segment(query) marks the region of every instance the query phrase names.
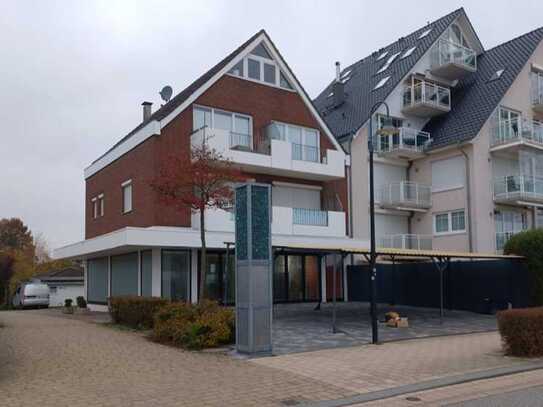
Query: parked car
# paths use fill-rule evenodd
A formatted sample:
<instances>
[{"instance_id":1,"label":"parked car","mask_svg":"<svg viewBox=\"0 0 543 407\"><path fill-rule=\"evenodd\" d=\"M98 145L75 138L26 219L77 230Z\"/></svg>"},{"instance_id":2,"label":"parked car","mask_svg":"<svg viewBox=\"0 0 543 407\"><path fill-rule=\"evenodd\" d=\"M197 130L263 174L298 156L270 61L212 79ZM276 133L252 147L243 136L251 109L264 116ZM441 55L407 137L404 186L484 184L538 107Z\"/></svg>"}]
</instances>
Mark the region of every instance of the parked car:
<instances>
[{"instance_id":1,"label":"parked car","mask_svg":"<svg viewBox=\"0 0 543 407\"><path fill-rule=\"evenodd\" d=\"M32 282L23 283L18 286L12 301L13 306L18 308L31 307L49 307L49 302L50 290L48 285L40 282Z\"/></svg>"}]
</instances>

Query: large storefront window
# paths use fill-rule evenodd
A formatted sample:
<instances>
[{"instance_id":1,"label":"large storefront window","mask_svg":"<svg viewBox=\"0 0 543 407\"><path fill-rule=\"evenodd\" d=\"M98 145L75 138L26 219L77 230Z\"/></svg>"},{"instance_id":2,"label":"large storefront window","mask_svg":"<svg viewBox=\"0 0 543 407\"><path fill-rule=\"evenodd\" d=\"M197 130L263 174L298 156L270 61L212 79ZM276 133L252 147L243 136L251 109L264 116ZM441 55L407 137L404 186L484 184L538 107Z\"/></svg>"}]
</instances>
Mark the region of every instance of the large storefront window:
<instances>
[{"instance_id":1,"label":"large storefront window","mask_svg":"<svg viewBox=\"0 0 543 407\"><path fill-rule=\"evenodd\" d=\"M87 265L87 301L90 303L106 304L108 293L108 257L100 258L88 260Z\"/></svg>"},{"instance_id":2,"label":"large storefront window","mask_svg":"<svg viewBox=\"0 0 543 407\"><path fill-rule=\"evenodd\" d=\"M138 295L138 252L134 253L126 254L111 257L111 296L130 295Z\"/></svg>"},{"instance_id":3,"label":"large storefront window","mask_svg":"<svg viewBox=\"0 0 543 407\"><path fill-rule=\"evenodd\" d=\"M181 250L162 250L162 297L176 301L190 301L190 252Z\"/></svg>"},{"instance_id":4,"label":"large storefront window","mask_svg":"<svg viewBox=\"0 0 543 407\"><path fill-rule=\"evenodd\" d=\"M226 252L207 252L206 286L207 298L223 303L232 304L235 302L235 254L232 249L227 257ZM229 264L227 268L227 260Z\"/></svg>"},{"instance_id":5,"label":"large storefront window","mask_svg":"<svg viewBox=\"0 0 543 407\"><path fill-rule=\"evenodd\" d=\"M141 295L147 297L152 296L152 252L153 251L150 250L141 252Z\"/></svg>"},{"instance_id":6,"label":"large storefront window","mask_svg":"<svg viewBox=\"0 0 543 407\"><path fill-rule=\"evenodd\" d=\"M310 255L282 255L276 257L274 265L273 282L274 302L287 302L320 301L320 264L318 256Z\"/></svg>"}]
</instances>

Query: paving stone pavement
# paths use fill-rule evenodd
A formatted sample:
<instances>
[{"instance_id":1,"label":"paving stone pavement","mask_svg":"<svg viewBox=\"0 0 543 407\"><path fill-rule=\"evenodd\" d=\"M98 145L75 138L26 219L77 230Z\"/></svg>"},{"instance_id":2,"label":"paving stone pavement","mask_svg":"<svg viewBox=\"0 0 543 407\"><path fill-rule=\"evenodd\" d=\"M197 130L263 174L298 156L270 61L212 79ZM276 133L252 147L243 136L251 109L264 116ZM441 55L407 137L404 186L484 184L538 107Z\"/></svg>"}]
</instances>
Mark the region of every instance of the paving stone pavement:
<instances>
[{"instance_id":1,"label":"paving stone pavement","mask_svg":"<svg viewBox=\"0 0 543 407\"><path fill-rule=\"evenodd\" d=\"M38 405L42 407L117 406L279 406L285 400L322 400L344 397L355 394L343 388L293 373L232 358L226 354L189 352L151 342L139 334L70 318L63 318L40 311L0 311L0 322L6 326L0 329L0 404L12 407Z\"/></svg>"},{"instance_id":2,"label":"paving stone pavement","mask_svg":"<svg viewBox=\"0 0 543 407\"><path fill-rule=\"evenodd\" d=\"M252 360L254 364L271 367L338 386L357 393L363 393L385 389L453 375L525 363L526 360L507 357L502 354L499 335L495 332L465 335L449 336L388 343L381 345L362 346L277 356L277 357Z\"/></svg>"},{"instance_id":3,"label":"paving stone pavement","mask_svg":"<svg viewBox=\"0 0 543 407\"><path fill-rule=\"evenodd\" d=\"M0 311L0 322L6 325L0 329L0 404L12 407L33 405L48 406L276 406L348 398L358 394L461 373L523 363L525 361L502 356L498 333L489 333L422 339L414 341L393 342L377 346L358 346L248 360L235 359L223 353L211 352L189 352L153 343L140 334L121 330L95 323L96 317L92 315L80 318L63 316L57 311Z\"/></svg>"}]
</instances>

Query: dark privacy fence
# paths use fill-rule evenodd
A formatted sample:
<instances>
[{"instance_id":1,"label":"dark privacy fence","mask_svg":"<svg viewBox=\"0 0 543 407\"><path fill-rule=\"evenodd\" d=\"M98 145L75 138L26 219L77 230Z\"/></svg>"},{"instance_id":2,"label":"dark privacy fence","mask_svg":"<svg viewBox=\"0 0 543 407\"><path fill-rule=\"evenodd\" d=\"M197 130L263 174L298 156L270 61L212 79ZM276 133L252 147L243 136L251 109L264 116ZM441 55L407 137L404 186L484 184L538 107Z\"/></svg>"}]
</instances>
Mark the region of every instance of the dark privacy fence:
<instances>
[{"instance_id":1,"label":"dark privacy fence","mask_svg":"<svg viewBox=\"0 0 543 407\"><path fill-rule=\"evenodd\" d=\"M492 261L452 261L443 276L444 292L444 305L446 309L464 310L482 313L486 313L506 308L509 301L515 308L532 306L532 279L524 263L517 260L494 260ZM438 270L432 262L423 263L377 264L378 302L402 305L437 308L440 304L440 278ZM369 270L367 265L360 266L348 266L348 296L350 301L370 301Z\"/></svg>"}]
</instances>

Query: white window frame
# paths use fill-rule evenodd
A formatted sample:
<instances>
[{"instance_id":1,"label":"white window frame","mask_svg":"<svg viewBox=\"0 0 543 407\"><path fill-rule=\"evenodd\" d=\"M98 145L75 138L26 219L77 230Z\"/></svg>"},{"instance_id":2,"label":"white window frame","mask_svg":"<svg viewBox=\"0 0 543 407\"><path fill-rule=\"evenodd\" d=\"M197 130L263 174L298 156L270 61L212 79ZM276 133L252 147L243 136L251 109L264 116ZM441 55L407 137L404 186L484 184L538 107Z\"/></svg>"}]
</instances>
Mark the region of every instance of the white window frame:
<instances>
[{"instance_id":1,"label":"white window frame","mask_svg":"<svg viewBox=\"0 0 543 407\"><path fill-rule=\"evenodd\" d=\"M235 118L240 117L249 119L249 127L251 140L253 136L253 120L251 115L235 112L229 111L227 110L200 105L194 104L193 107L193 116L194 114L194 109L203 109L211 111L211 123L210 128L215 129L215 113L218 112L225 114L230 114L232 117L232 128L230 131L236 133L235 122ZM194 126L194 115L193 117L193 128ZM194 131L199 129L193 129Z\"/></svg>"},{"instance_id":2,"label":"white window frame","mask_svg":"<svg viewBox=\"0 0 543 407\"><path fill-rule=\"evenodd\" d=\"M98 217L98 202L97 197L93 197L91 200L92 208L92 217L93 219L97 219Z\"/></svg>"},{"instance_id":3,"label":"white window frame","mask_svg":"<svg viewBox=\"0 0 543 407\"><path fill-rule=\"evenodd\" d=\"M122 196L122 213L125 214L129 213L133 211L133 193L132 180L130 179L121 184ZM125 190L128 188L130 188L130 207L127 211L126 207L125 192Z\"/></svg>"},{"instance_id":4,"label":"white window frame","mask_svg":"<svg viewBox=\"0 0 543 407\"><path fill-rule=\"evenodd\" d=\"M98 198L99 214L100 217L103 217L105 212L105 205L104 194L102 193L103 194L99 194L97 198Z\"/></svg>"},{"instance_id":5,"label":"white window frame","mask_svg":"<svg viewBox=\"0 0 543 407\"><path fill-rule=\"evenodd\" d=\"M286 80L290 84L291 88L281 86L281 81L280 77L281 73L281 70L278 64L273 57L272 53L263 43L259 43L264 46L272 58L270 59L257 55L251 53L252 50L247 53L242 59L243 65L243 75L238 75L228 72L227 75L257 83L273 87L292 92L297 92L286 75L284 75ZM260 74L260 80L255 79L248 76L248 60L250 59L259 62ZM264 63L275 66L275 83L269 83L264 80Z\"/></svg>"},{"instance_id":6,"label":"white window frame","mask_svg":"<svg viewBox=\"0 0 543 407\"><path fill-rule=\"evenodd\" d=\"M284 137L283 141L286 141L292 144L290 140L289 133L289 128L296 128L301 129L301 135L302 139L301 145L305 146L316 147L306 143L306 132L316 132L317 136L317 146L316 144L318 158L320 161L321 147L321 137L319 129L311 128L278 121L272 121L273 124L284 126L285 131L284 132ZM302 160L304 159L303 155L305 150L302 148ZM316 162L311 160L310 160L307 162Z\"/></svg>"},{"instance_id":7,"label":"white window frame","mask_svg":"<svg viewBox=\"0 0 543 407\"><path fill-rule=\"evenodd\" d=\"M466 232L467 216L466 212L464 208L463 208L453 210L449 211L441 212L434 213L432 217L433 233L436 236L454 235L459 234L465 234ZM452 213L463 212L464 216L464 228L461 230L452 230ZM436 218L440 215L447 215L448 222L447 231L441 232L436 231Z\"/></svg>"}]
</instances>

